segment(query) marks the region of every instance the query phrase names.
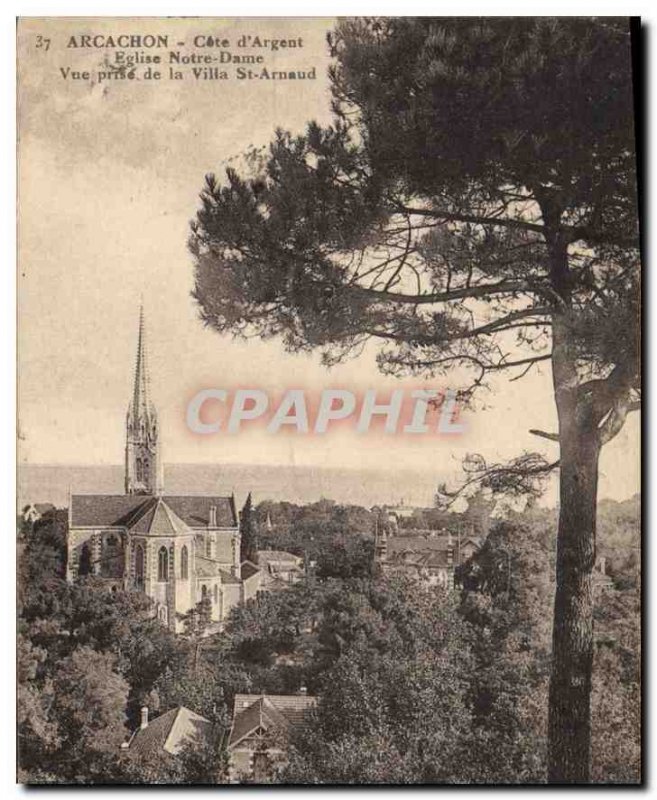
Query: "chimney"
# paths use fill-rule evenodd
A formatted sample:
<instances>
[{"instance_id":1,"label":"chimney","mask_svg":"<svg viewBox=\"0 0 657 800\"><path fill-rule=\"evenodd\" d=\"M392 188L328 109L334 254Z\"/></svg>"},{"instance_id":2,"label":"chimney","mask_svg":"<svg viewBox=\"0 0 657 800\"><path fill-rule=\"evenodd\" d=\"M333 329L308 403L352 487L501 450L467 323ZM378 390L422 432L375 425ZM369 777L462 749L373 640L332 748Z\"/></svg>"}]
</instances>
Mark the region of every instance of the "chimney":
<instances>
[{"instance_id":1,"label":"chimney","mask_svg":"<svg viewBox=\"0 0 657 800\"><path fill-rule=\"evenodd\" d=\"M209 518L208 527L213 528L217 528L217 514L216 516L217 509L215 505L211 505L209 509Z\"/></svg>"},{"instance_id":2,"label":"chimney","mask_svg":"<svg viewBox=\"0 0 657 800\"><path fill-rule=\"evenodd\" d=\"M148 718L149 712L147 706L143 706L141 709L141 718L140 729L142 730L148 728Z\"/></svg>"}]
</instances>

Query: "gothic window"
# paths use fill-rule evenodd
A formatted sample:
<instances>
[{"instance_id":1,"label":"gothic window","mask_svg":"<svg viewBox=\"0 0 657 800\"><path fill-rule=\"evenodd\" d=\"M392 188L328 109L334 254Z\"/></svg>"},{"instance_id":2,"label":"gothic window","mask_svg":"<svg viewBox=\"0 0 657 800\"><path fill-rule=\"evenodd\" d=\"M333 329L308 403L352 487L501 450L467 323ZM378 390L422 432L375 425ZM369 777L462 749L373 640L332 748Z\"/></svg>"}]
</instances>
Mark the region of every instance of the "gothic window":
<instances>
[{"instance_id":1,"label":"gothic window","mask_svg":"<svg viewBox=\"0 0 657 800\"><path fill-rule=\"evenodd\" d=\"M91 567L91 553L88 545L84 544L81 548L78 569L78 575L82 577L90 574L92 570Z\"/></svg>"},{"instance_id":2,"label":"gothic window","mask_svg":"<svg viewBox=\"0 0 657 800\"><path fill-rule=\"evenodd\" d=\"M142 459L138 457L136 460L136 477L137 481L142 481L143 477L142 464Z\"/></svg>"},{"instance_id":3,"label":"gothic window","mask_svg":"<svg viewBox=\"0 0 657 800\"><path fill-rule=\"evenodd\" d=\"M218 587L216 583L214 586L214 603L217 604L218 602Z\"/></svg>"},{"instance_id":4,"label":"gothic window","mask_svg":"<svg viewBox=\"0 0 657 800\"><path fill-rule=\"evenodd\" d=\"M122 552L118 537L113 534L109 534L103 541L101 557L101 573L103 577L120 577L123 572L123 563Z\"/></svg>"},{"instance_id":5,"label":"gothic window","mask_svg":"<svg viewBox=\"0 0 657 800\"><path fill-rule=\"evenodd\" d=\"M144 581L144 552L142 546L138 544L135 551L135 569L136 581L139 586L142 586Z\"/></svg>"},{"instance_id":6,"label":"gothic window","mask_svg":"<svg viewBox=\"0 0 657 800\"><path fill-rule=\"evenodd\" d=\"M147 479L149 467L149 463L148 459L144 458L142 464L142 470L143 480Z\"/></svg>"},{"instance_id":7,"label":"gothic window","mask_svg":"<svg viewBox=\"0 0 657 800\"><path fill-rule=\"evenodd\" d=\"M187 546L183 546L181 552L180 574L182 580L188 580L188 551Z\"/></svg>"},{"instance_id":8,"label":"gothic window","mask_svg":"<svg viewBox=\"0 0 657 800\"><path fill-rule=\"evenodd\" d=\"M209 559L210 558L212 557L212 542L210 537L208 536L206 540L206 555Z\"/></svg>"},{"instance_id":9,"label":"gothic window","mask_svg":"<svg viewBox=\"0 0 657 800\"><path fill-rule=\"evenodd\" d=\"M207 587L206 585L202 585L202 593L201 591L202 597L202 601L206 600L208 596L208 592Z\"/></svg>"},{"instance_id":10,"label":"gothic window","mask_svg":"<svg viewBox=\"0 0 657 800\"><path fill-rule=\"evenodd\" d=\"M167 548L163 546L160 549L158 555L158 581L164 582L168 580L168 576L169 556Z\"/></svg>"}]
</instances>

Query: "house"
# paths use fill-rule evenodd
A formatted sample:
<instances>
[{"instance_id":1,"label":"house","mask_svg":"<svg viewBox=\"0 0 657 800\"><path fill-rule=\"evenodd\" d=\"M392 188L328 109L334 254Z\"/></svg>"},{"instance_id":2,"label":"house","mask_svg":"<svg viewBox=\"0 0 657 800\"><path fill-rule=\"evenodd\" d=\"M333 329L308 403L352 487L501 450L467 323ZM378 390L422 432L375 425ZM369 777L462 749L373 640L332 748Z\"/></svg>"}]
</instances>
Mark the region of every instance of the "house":
<instances>
[{"instance_id":1,"label":"house","mask_svg":"<svg viewBox=\"0 0 657 800\"><path fill-rule=\"evenodd\" d=\"M241 565L241 580L244 587L245 598L249 599L256 596L261 587L263 575L262 570L249 560L244 560Z\"/></svg>"},{"instance_id":2,"label":"house","mask_svg":"<svg viewBox=\"0 0 657 800\"><path fill-rule=\"evenodd\" d=\"M303 559L293 554L284 551L272 550L260 550L257 554L257 566L261 573L260 589L264 591L274 591L284 589L300 581L304 577Z\"/></svg>"},{"instance_id":3,"label":"house","mask_svg":"<svg viewBox=\"0 0 657 800\"><path fill-rule=\"evenodd\" d=\"M26 505L22 511L22 517L23 521L32 524L40 520L46 516L53 514L56 510L55 506L50 503L36 503Z\"/></svg>"},{"instance_id":4,"label":"house","mask_svg":"<svg viewBox=\"0 0 657 800\"><path fill-rule=\"evenodd\" d=\"M406 506L403 497L397 505L385 505L379 509L377 507L377 511L382 512L384 518L391 524L398 527L401 520L411 520L420 509L413 506Z\"/></svg>"},{"instance_id":5,"label":"house","mask_svg":"<svg viewBox=\"0 0 657 800\"><path fill-rule=\"evenodd\" d=\"M594 593L610 591L614 589L614 583L612 577L607 574L606 565L606 556L598 556L596 559L593 574L593 589Z\"/></svg>"},{"instance_id":6,"label":"house","mask_svg":"<svg viewBox=\"0 0 657 800\"><path fill-rule=\"evenodd\" d=\"M129 751L131 755L144 758L162 754L177 755L186 747L197 744L210 737L212 730L212 725L209 720L183 706L179 706L149 721L149 712L147 707L141 708L141 724L134 732L129 741L122 745L122 749Z\"/></svg>"},{"instance_id":7,"label":"house","mask_svg":"<svg viewBox=\"0 0 657 800\"><path fill-rule=\"evenodd\" d=\"M169 495L165 493L161 462L161 441L157 412L151 399L147 365L143 308L140 317L133 391L126 418L124 495L72 494L69 506L67 549L67 579L72 582L86 575L92 575L105 582L109 591L125 590L143 593L153 600L157 617L172 631L181 632L183 625L181 617L201 601L210 600L213 626L218 630L232 607L256 594L260 581L250 572L248 582L241 575L239 520L233 495Z\"/></svg>"},{"instance_id":8,"label":"house","mask_svg":"<svg viewBox=\"0 0 657 800\"><path fill-rule=\"evenodd\" d=\"M316 697L308 696L303 689L299 695L261 695L239 694L235 696L233 717L228 746L229 756L229 783L269 783L287 761L287 746L290 736L305 726L308 712L316 706Z\"/></svg>"},{"instance_id":9,"label":"house","mask_svg":"<svg viewBox=\"0 0 657 800\"><path fill-rule=\"evenodd\" d=\"M396 530L383 527L377 530L375 541L375 562L382 574L387 576L398 575L407 576L431 586L438 586L450 590L454 584L455 569L467 561L481 546L482 540L478 537L468 535L460 536L447 531L404 531L404 535L399 534Z\"/></svg>"}]
</instances>

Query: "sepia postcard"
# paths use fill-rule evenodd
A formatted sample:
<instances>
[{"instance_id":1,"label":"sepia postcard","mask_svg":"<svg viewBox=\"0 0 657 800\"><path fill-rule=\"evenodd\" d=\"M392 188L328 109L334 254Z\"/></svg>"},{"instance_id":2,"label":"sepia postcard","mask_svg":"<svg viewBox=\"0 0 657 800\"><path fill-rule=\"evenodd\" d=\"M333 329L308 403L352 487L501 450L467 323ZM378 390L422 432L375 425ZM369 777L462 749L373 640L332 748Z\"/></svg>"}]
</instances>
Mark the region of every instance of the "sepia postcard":
<instances>
[{"instance_id":1,"label":"sepia postcard","mask_svg":"<svg viewBox=\"0 0 657 800\"><path fill-rule=\"evenodd\" d=\"M642 784L641 483L641 293L642 25L637 18L593 17L160 17L21 17L17 21L18 151L17 783L38 785L197 784L373 785Z\"/></svg>"}]
</instances>

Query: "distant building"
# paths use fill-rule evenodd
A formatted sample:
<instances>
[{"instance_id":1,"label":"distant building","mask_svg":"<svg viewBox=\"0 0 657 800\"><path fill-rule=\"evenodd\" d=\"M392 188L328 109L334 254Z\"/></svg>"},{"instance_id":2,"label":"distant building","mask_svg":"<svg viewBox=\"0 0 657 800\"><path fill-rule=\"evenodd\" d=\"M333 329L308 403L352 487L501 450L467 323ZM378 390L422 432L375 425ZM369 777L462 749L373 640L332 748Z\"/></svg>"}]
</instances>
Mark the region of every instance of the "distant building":
<instances>
[{"instance_id":1,"label":"distant building","mask_svg":"<svg viewBox=\"0 0 657 800\"><path fill-rule=\"evenodd\" d=\"M454 535L450 532L438 531L414 531L406 530L401 533L395 530L391 531L385 526L379 526L377 530L375 540L375 563L385 576L401 575L425 582L431 586L439 586L449 590L454 586L455 569L464 563L481 547L482 541L479 537Z\"/></svg>"},{"instance_id":2,"label":"distant building","mask_svg":"<svg viewBox=\"0 0 657 800\"><path fill-rule=\"evenodd\" d=\"M300 581L304 576L303 559L293 554L284 551L272 550L260 550L257 554L257 566L261 572L260 590L267 591L273 591L286 588Z\"/></svg>"},{"instance_id":3,"label":"distant building","mask_svg":"<svg viewBox=\"0 0 657 800\"><path fill-rule=\"evenodd\" d=\"M415 514L422 509L406 505L402 497L398 505L386 505L381 508L388 521L398 526L401 520L405 520L412 519Z\"/></svg>"},{"instance_id":4,"label":"distant building","mask_svg":"<svg viewBox=\"0 0 657 800\"><path fill-rule=\"evenodd\" d=\"M303 728L308 711L316 705L316 699L303 693L296 695L259 695L239 694L235 696L233 715L228 748L230 757L229 778L230 783L270 783L287 759L287 743L292 732Z\"/></svg>"},{"instance_id":5,"label":"distant building","mask_svg":"<svg viewBox=\"0 0 657 800\"><path fill-rule=\"evenodd\" d=\"M56 509L54 505L50 503L37 503L27 505L24 507L21 514L23 521L33 524L41 519L54 513Z\"/></svg>"},{"instance_id":6,"label":"distant building","mask_svg":"<svg viewBox=\"0 0 657 800\"><path fill-rule=\"evenodd\" d=\"M179 706L149 721L149 712L147 707L141 708L141 724L134 732L128 742L123 745L123 750L128 750L133 757L146 757L162 754L177 755L187 746L201 743L210 737L212 730L212 725L210 721L183 706Z\"/></svg>"},{"instance_id":7,"label":"distant building","mask_svg":"<svg viewBox=\"0 0 657 800\"><path fill-rule=\"evenodd\" d=\"M143 309L140 320L133 393L126 420L125 473L125 495L72 495L69 510L67 578L71 582L89 573L107 582L108 589L141 592L154 600L157 617L172 631L182 631L181 616L205 598L211 602L211 619L218 628L233 606L254 596L260 583L250 569L246 582L241 575L239 525L234 496L164 495L158 415L151 399L146 357Z\"/></svg>"},{"instance_id":8,"label":"distant building","mask_svg":"<svg viewBox=\"0 0 657 800\"><path fill-rule=\"evenodd\" d=\"M595 593L599 592L610 591L614 589L614 583L612 577L606 573L606 558L603 556L597 556L593 573L593 589Z\"/></svg>"}]
</instances>

